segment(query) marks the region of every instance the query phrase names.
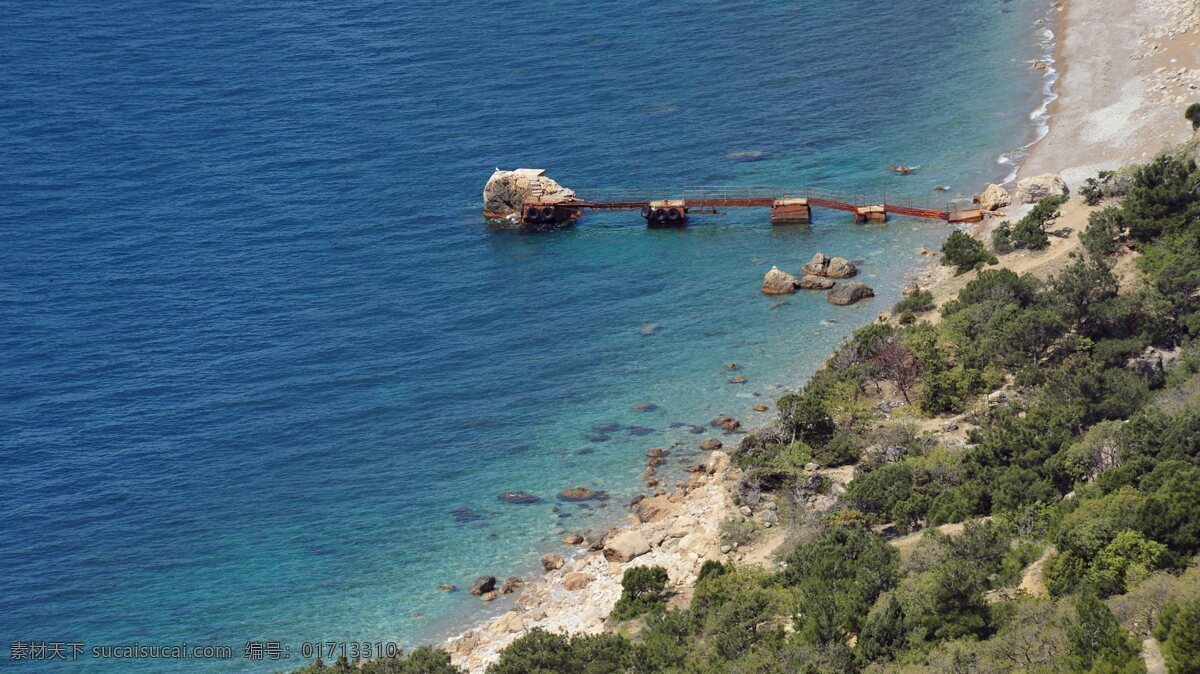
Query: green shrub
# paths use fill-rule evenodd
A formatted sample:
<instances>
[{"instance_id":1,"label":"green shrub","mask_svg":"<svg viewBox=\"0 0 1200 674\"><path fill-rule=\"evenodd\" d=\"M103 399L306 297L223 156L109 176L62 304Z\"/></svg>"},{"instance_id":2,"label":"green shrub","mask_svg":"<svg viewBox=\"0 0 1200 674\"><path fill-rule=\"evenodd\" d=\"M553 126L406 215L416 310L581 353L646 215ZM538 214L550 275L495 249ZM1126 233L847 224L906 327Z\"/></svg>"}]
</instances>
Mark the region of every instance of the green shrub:
<instances>
[{"instance_id":1,"label":"green shrub","mask_svg":"<svg viewBox=\"0 0 1200 674\"><path fill-rule=\"evenodd\" d=\"M995 264L994 258L988 254L982 243L970 236L960 231L953 231L942 247L942 264L955 267L958 275L979 267L988 262Z\"/></svg>"},{"instance_id":2,"label":"green shrub","mask_svg":"<svg viewBox=\"0 0 1200 674\"><path fill-rule=\"evenodd\" d=\"M1140 650L1136 644L1121 628L1111 610L1092 593L1085 593L1077 600L1075 616L1067 631L1071 657L1078 671L1121 672L1136 672L1142 664L1139 657ZM1141 666L1140 671L1146 671Z\"/></svg>"},{"instance_id":3,"label":"green shrub","mask_svg":"<svg viewBox=\"0 0 1200 674\"><path fill-rule=\"evenodd\" d=\"M611 634L581 635L570 636L552 633L536 628L518 639L501 651L500 658L487 669L488 674L592 674L602 672L629 672L638 670L641 661L640 650L623 636Z\"/></svg>"},{"instance_id":4,"label":"green shrub","mask_svg":"<svg viewBox=\"0 0 1200 674\"><path fill-rule=\"evenodd\" d=\"M836 428L832 418L819 398L810 392L803 394L789 394L781 397L776 403L779 411L781 428L795 440L801 440L811 445L820 445L831 439Z\"/></svg>"},{"instance_id":5,"label":"green shrub","mask_svg":"<svg viewBox=\"0 0 1200 674\"><path fill-rule=\"evenodd\" d=\"M1095 258L1104 258L1112 255L1120 248L1122 227L1120 220L1121 209L1111 206L1089 214L1088 225L1080 235L1081 242L1087 252Z\"/></svg>"},{"instance_id":6,"label":"green shrub","mask_svg":"<svg viewBox=\"0 0 1200 674\"><path fill-rule=\"evenodd\" d=\"M1192 123L1193 129L1200 129L1200 103L1192 103L1185 109L1185 118Z\"/></svg>"},{"instance_id":7,"label":"green shrub","mask_svg":"<svg viewBox=\"0 0 1200 674\"><path fill-rule=\"evenodd\" d=\"M1122 204L1122 218L1132 237L1138 241L1147 242L1162 235L1174 235L1195 226L1200 218L1200 200L1194 192L1196 184L1200 179L1200 170L1194 160L1168 156L1161 156L1135 171L1132 185Z\"/></svg>"},{"instance_id":8,"label":"green shrub","mask_svg":"<svg viewBox=\"0 0 1200 674\"><path fill-rule=\"evenodd\" d=\"M622 594L611 614L616 620L627 620L648 613L661 612L664 608L664 591L669 578L666 569L660 566L638 566L625 569L622 581Z\"/></svg>"},{"instance_id":9,"label":"green shrub","mask_svg":"<svg viewBox=\"0 0 1200 674\"><path fill-rule=\"evenodd\" d=\"M360 663L353 664L344 656L340 657L334 665L326 665L319 657L314 663L295 671L295 674L465 674L465 671L451 664L450 655L442 650L426 646L420 646L403 655L393 655L370 660Z\"/></svg>"},{"instance_id":10,"label":"green shrub","mask_svg":"<svg viewBox=\"0 0 1200 674\"><path fill-rule=\"evenodd\" d=\"M727 568L722 562L715 560L706 560L699 571L696 582L697 584L703 582L705 579L722 575L726 572Z\"/></svg>"},{"instance_id":11,"label":"green shrub","mask_svg":"<svg viewBox=\"0 0 1200 674\"><path fill-rule=\"evenodd\" d=\"M991 243L993 252L997 254L1005 254L1014 251L1012 236L1013 231L1011 222L1006 220L997 225L994 229L991 236Z\"/></svg>"},{"instance_id":12,"label":"green shrub","mask_svg":"<svg viewBox=\"0 0 1200 674\"><path fill-rule=\"evenodd\" d=\"M861 665L883 660L891 660L905 645L908 633L904 611L902 606L893 593L887 593L879 599L868 615L855 650L855 657Z\"/></svg>"},{"instance_id":13,"label":"green shrub","mask_svg":"<svg viewBox=\"0 0 1200 674\"><path fill-rule=\"evenodd\" d=\"M903 299L896 304L893 309L894 314L898 316L899 320L903 324L911 323L915 319L915 315L926 312L934 308L934 298L932 292L925 290L920 290L912 295Z\"/></svg>"},{"instance_id":14,"label":"green shrub","mask_svg":"<svg viewBox=\"0 0 1200 674\"><path fill-rule=\"evenodd\" d=\"M1035 250L1039 250L1047 247L1049 243L1046 228L1053 220L1060 216L1060 206L1066 202L1066 198L1061 196L1048 196L1040 200L1011 230L1011 247Z\"/></svg>"},{"instance_id":15,"label":"green shrub","mask_svg":"<svg viewBox=\"0 0 1200 674\"><path fill-rule=\"evenodd\" d=\"M813 450L812 456L815 461L823 466L832 467L845 465L857 462L862 452L862 445L861 438L854 434L838 432L827 444Z\"/></svg>"},{"instance_id":16,"label":"green shrub","mask_svg":"<svg viewBox=\"0 0 1200 674\"><path fill-rule=\"evenodd\" d=\"M1158 627L1155 632L1155 636L1163 641L1171 672L1194 674L1200 673L1200 595L1187 600L1168 604L1161 613Z\"/></svg>"},{"instance_id":17,"label":"green shrub","mask_svg":"<svg viewBox=\"0 0 1200 674\"><path fill-rule=\"evenodd\" d=\"M920 406L923 412L930 415L962 412L965 408L967 400L971 395L983 391L983 380L981 372L977 369L958 366L957 367L933 370L927 373Z\"/></svg>"}]
</instances>

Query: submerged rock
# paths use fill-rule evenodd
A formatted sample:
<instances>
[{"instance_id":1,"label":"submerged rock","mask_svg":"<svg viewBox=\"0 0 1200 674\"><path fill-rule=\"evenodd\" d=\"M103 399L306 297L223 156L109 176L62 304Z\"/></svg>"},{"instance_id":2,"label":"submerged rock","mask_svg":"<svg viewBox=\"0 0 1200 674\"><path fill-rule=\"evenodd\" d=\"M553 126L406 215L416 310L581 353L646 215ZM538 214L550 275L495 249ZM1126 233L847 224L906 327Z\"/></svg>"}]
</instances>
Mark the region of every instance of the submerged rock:
<instances>
[{"instance_id":1,"label":"submerged rock","mask_svg":"<svg viewBox=\"0 0 1200 674\"><path fill-rule=\"evenodd\" d=\"M853 282L839 285L830 291L827 296L827 300L832 304L841 306L853 304L863 299L874 297L873 289L862 283Z\"/></svg>"},{"instance_id":2,"label":"submerged rock","mask_svg":"<svg viewBox=\"0 0 1200 674\"><path fill-rule=\"evenodd\" d=\"M727 153L724 157L727 161L736 162L751 162L763 160L766 156L764 152L756 150L738 151Z\"/></svg>"},{"instance_id":3,"label":"submerged rock","mask_svg":"<svg viewBox=\"0 0 1200 674\"><path fill-rule=\"evenodd\" d=\"M715 438L707 438L700 443L700 449L706 451L713 451L721 449L723 445L719 439Z\"/></svg>"},{"instance_id":4,"label":"submerged rock","mask_svg":"<svg viewBox=\"0 0 1200 674\"><path fill-rule=\"evenodd\" d=\"M565 489L557 495L560 500L574 502L593 500L603 500L607 498L607 493L602 491L595 491L582 486Z\"/></svg>"},{"instance_id":5,"label":"submerged rock","mask_svg":"<svg viewBox=\"0 0 1200 674\"><path fill-rule=\"evenodd\" d=\"M468 523L483 520L483 516L475 512L467 507L463 506L451 510L451 514L457 523Z\"/></svg>"},{"instance_id":6,"label":"submerged rock","mask_svg":"<svg viewBox=\"0 0 1200 674\"><path fill-rule=\"evenodd\" d=\"M542 499L534 495L521 491L503 492L497 498L502 502L510 504L516 504L520 505L541 503Z\"/></svg>"}]
</instances>

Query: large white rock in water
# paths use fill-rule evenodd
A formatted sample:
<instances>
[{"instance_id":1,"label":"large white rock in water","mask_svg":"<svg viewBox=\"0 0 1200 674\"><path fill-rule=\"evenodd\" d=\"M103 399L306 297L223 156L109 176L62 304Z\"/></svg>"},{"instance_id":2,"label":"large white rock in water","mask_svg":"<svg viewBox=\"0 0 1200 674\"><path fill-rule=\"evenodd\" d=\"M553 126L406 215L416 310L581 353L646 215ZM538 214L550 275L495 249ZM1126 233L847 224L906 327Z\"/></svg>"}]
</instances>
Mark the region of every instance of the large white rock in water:
<instances>
[{"instance_id":1,"label":"large white rock in water","mask_svg":"<svg viewBox=\"0 0 1200 674\"><path fill-rule=\"evenodd\" d=\"M519 168L511 171L496 169L483 190L484 216L494 218L504 218L515 213L520 214L526 201L532 198L547 202L556 202L568 200L576 196L574 191L564 187L545 175L544 169Z\"/></svg>"},{"instance_id":2,"label":"large white rock in water","mask_svg":"<svg viewBox=\"0 0 1200 674\"><path fill-rule=\"evenodd\" d=\"M975 203L979 205L982 210L989 211L993 211L1010 205L1011 201L1011 197L1008 191L996 184L988 184L984 191L974 198Z\"/></svg>"},{"instance_id":3,"label":"large white rock in water","mask_svg":"<svg viewBox=\"0 0 1200 674\"><path fill-rule=\"evenodd\" d=\"M762 293L770 295L774 295L795 293L801 283L795 277L773 266L769 271L765 274L762 287Z\"/></svg>"},{"instance_id":4,"label":"large white rock in water","mask_svg":"<svg viewBox=\"0 0 1200 674\"><path fill-rule=\"evenodd\" d=\"M1068 196L1069 190L1061 177L1055 174L1043 174L1019 180L1016 189L1016 202L1023 204L1033 204L1048 196Z\"/></svg>"}]
</instances>

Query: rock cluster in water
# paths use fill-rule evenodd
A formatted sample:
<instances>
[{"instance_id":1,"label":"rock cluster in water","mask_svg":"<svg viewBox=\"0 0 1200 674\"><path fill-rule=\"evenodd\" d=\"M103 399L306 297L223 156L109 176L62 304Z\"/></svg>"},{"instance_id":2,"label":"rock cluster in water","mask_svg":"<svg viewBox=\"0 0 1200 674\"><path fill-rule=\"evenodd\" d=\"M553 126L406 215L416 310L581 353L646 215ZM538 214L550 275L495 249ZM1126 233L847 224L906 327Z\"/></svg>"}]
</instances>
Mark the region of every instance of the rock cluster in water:
<instances>
[{"instance_id":1,"label":"rock cluster in water","mask_svg":"<svg viewBox=\"0 0 1200 674\"><path fill-rule=\"evenodd\" d=\"M843 257L829 257L818 251L810 262L803 265L802 270L808 274L820 277L847 278L857 275L857 269L853 263Z\"/></svg>"},{"instance_id":2,"label":"rock cluster in water","mask_svg":"<svg viewBox=\"0 0 1200 674\"><path fill-rule=\"evenodd\" d=\"M774 295L794 293L801 289L822 290L830 290L827 298L831 303L839 305L851 304L862 299L874 296L873 289L861 283L846 284L846 289L840 289L832 279L836 278L841 279L855 276L859 272L853 263L843 257L831 257L819 252L801 268L806 273L802 280L773 266L764 277L761 291L765 294Z\"/></svg>"}]
</instances>

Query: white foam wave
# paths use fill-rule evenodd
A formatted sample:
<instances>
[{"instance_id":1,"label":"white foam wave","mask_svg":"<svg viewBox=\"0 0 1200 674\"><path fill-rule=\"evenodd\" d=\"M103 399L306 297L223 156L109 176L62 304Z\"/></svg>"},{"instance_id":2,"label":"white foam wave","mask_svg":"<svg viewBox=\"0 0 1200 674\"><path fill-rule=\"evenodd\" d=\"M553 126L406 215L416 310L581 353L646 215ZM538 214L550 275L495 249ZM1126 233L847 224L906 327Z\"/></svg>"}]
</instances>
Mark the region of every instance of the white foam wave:
<instances>
[{"instance_id":1,"label":"white foam wave","mask_svg":"<svg viewBox=\"0 0 1200 674\"><path fill-rule=\"evenodd\" d=\"M1056 88L1059 77L1059 71L1055 66L1055 44L1056 36L1053 30L1043 26L1036 32L1039 38L1040 56L1036 61L1030 61L1031 68L1035 62L1044 63L1042 91L1043 95L1039 105L1029 115L1029 119L1036 126L1033 140L1015 149L1000 155L997 159L998 164L1012 167L1001 183L1006 184L1013 182L1017 176L1021 162L1033 147L1049 133L1050 108L1059 95ZM1052 20L1052 15L1047 15L1047 21Z\"/></svg>"}]
</instances>

